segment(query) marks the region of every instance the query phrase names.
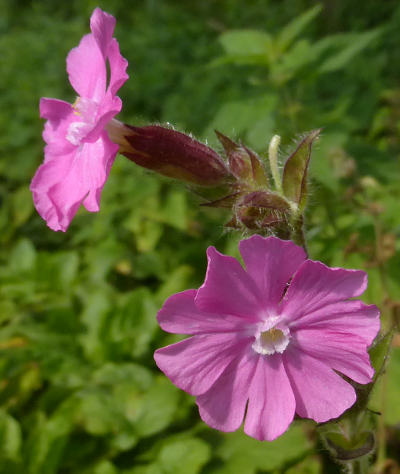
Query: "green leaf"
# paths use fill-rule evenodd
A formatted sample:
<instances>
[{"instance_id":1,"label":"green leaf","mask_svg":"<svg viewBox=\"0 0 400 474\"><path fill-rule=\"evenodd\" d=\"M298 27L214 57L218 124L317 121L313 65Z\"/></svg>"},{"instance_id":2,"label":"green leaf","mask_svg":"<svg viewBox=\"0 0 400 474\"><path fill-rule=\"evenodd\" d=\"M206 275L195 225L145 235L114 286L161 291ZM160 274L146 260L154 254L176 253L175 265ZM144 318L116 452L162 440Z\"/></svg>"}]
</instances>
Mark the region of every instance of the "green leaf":
<instances>
[{"instance_id":1,"label":"green leaf","mask_svg":"<svg viewBox=\"0 0 400 474\"><path fill-rule=\"evenodd\" d=\"M25 238L23 238L16 244L11 253L9 261L10 267L13 270L19 272L24 271L28 271L33 269L36 259L36 251L31 241Z\"/></svg>"},{"instance_id":2,"label":"green leaf","mask_svg":"<svg viewBox=\"0 0 400 474\"><path fill-rule=\"evenodd\" d=\"M101 291L98 291L86 296L86 301L85 308L82 314L82 321L86 328L86 332L80 336L80 340L86 355L91 359L98 360L102 360L105 354L105 348L104 343L102 340L103 329L105 326L108 313L111 307L111 302L108 295Z\"/></svg>"},{"instance_id":3,"label":"green leaf","mask_svg":"<svg viewBox=\"0 0 400 474\"><path fill-rule=\"evenodd\" d=\"M321 462L316 457L308 456L301 462L292 467L286 471L285 469L285 474L321 474Z\"/></svg>"},{"instance_id":4,"label":"green leaf","mask_svg":"<svg viewBox=\"0 0 400 474\"><path fill-rule=\"evenodd\" d=\"M13 218L13 224L17 227L23 224L29 218L32 213L34 208L33 205L32 195L28 187L24 185L17 190L12 196Z\"/></svg>"},{"instance_id":5,"label":"green leaf","mask_svg":"<svg viewBox=\"0 0 400 474\"><path fill-rule=\"evenodd\" d=\"M119 405L115 404L108 391L98 388L90 388L77 393L74 398L76 406L75 420L90 434L97 436L105 435L109 433L119 433L124 424L124 420Z\"/></svg>"},{"instance_id":6,"label":"green leaf","mask_svg":"<svg viewBox=\"0 0 400 474\"><path fill-rule=\"evenodd\" d=\"M272 42L271 36L265 32L254 30L244 30L233 30L223 33L219 38L220 43L228 55L233 59L239 61L247 61L255 57L267 64L268 62L268 56L271 50Z\"/></svg>"},{"instance_id":7,"label":"green leaf","mask_svg":"<svg viewBox=\"0 0 400 474\"><path fill-rule=\"evenodd\" d=\"M264 150L268 141L273 133L275 109L277 104L278 97L269 93L264 95L243 100L234 101L223 104L205 131L205 135L211 145L219 143L215 140L214 131L216 129L229 136L240 136L245 143L257 150Z\"/></svg>"},{"instance_id":8,"label":"green leaf","mask_svg":"<svg viewBox=\"0 0 400 474\"><path fill-rule=\"evenodd\" d=\"M322 10L322 6L319 4L316 5L300 15L285 26L281 31L278 36L277 43L281 51L284 52L292 43L295 39L314 19Z\"/></svg>"},{"instance_id":9,"label":"green leaf","mask_svg":"<svg viewBox=\"0 0 400 474\"><path fill-rule=\"evenodd\" d=\"M143 395L143 402L140 406L134 420L137 431L140 436L150 436L162 430L170 424L178 407L178 403L180 396L178 389L172 385L170 381L162 376L155 378L155 382L149 390Z\"/></svg>"},{"instance_id":10,"label":"green leaf","mask_svg":"<svg viewBox=\"0 0 400 474\"><path fill-rule=\"evenodd\" d=\"M389 350L393 335L393 331L389 331L389 332L379 338L368 351L370 356L372 366L374 367L376 374L380 372L387 359L389 354Z\"/></svg>"},{"instance_id":11,"label":"green leaf","mask_svg":"<svg viewBox=\"0 0 400 474\"><path fill-rule=\"evenodd\" d=\"M330 156L336 152L334 151L340 149L345 145L347 138L346 134L340 132L334 133L335 132L327 133L329 132L323 134L322 138L319 142L317 147L313 151L313 158L310 164L310 175L320 183L321 183L326 187L334 192L338 192L340 183L338 177L335 175L331 161Z\"/></svg>"},{"instance_id":12,"label":"green leaf","mask_svg":"<svg viewBox=\"0 0 400 474\"><path fill-rule=\"evenodd\" d=\"M116 346L113 352L130 354L137 358L144 355L147 350L155 330L158 327L156 317L157 307L151 294L147 288L140 288L123 296L121 308L113 313L106 332L110 341Z\"/></svg>"},{"instance_id":13,"label":"green leaf","mask_svg":"<svg viewBox=\"0 0 400 474\"><path fill-rule=\"evenodd\" d=\"M79 258L78 253L74 251L60 253L56 256L55 261L58 267L58 279L61 286L64 290L72 284L77 275L79 266Z\"/></svg>"},{"instance_id":14,"label":"green leaf","mask_svg":"<svg viewBox=\"0 0 400 474\"><path fill-rule=\"evenodd\" d=\"M2 410L0 412L0 459L4 460L5 459L17 461L19 460L22 441L22 435L20 426L18 422L11 416Z\"/></svg>"},{"instance_id":15,"label":"green leaf","mask_svg":"<svg viewBox=\"0 0 400 474\"><path fill-rule=\"evenodd\" d=\"M89 470L82 473L83 474L118 474L119 472L115 466L109 461L102 461Z\"/></svg>"},{"instance_id":16,"label":"green leaf","mask_svg":"<svg viewBox=\"0 0 400 474\"><path fill-rule=\"evenodd\" d=\"M164 283L160 286L156 296L156 300L161 304L172 294L186 289L189 278L193 274L193 269L187 265L182 265L178 267L168 275Z\"/></svg>"},{"instance_id":17,"label":"green leaf","mask_svg":"<svg viewBox=\"0 0 400 474\"><path fill-rule=\"evenodd\" d=\"M162 467L162 471L166 473L177 474L195 474L199 473L203 465L207 463L211 456L211 450L208 444L201 440L196 438L186 438L181 440L175 440L167 442L162 447L158 457L158 461Z\"/></svg>"},{"instance_id":18,"label":"green leaf","mask_svg":"<svg viewBox=\"0 0 400 474\"><path fill-rule=\"evenodd\" d=\"M333 72L341 69L345 66L374 40L382 34L383 29L377 29L361 33L356 33L350 36L349 36L347 45L337 53L333 55L323 62L319 68L319 73L324 73Z\"/></svg>"},{"instance_id":19,"label":"green leaf","mask_svg":"<svg viewBox=\"0 0 400 474\"><path fill-rule=\"evenodd\" d=\"M280 468L293 460L297 459L309 453L311 444L307 439L302 430L299 426L292 426L287 432L276 440L271 442L261 442L247 436L241 431L225 435L222 443L217 449L217 454L224 461L223 469L215 472L226 474L254 474L259 470L273 471Z\"/></svg>"},{"instance_id":20,"label":"green leaf","mask_svg":"<svg viewBox=\"0 0 400 474\"><path fill-rule=\"evenodd\" d=\"M42 412L37 412L34 426L31 430L27 445L24 450L24 463L28 468L27 473L32 474L56 474L68 438L72 423L72 419L73 407L69 406L68 410L59 416L57 414L48 419Z\"/></svg>"},{"instance_id":21,"label":"green leaf","mask_svg":"<svg viewBox=\"0 0 400 474\"><path fill-rule=\"evenodd\" d=\"M321 129L319 129L311 132L303 139L292 154L287 160L284 167L282 180L282 184L284 195L290 200L298 205L300 210L304 209L307 197L307 180L308 168L311 155L312 145L315 139L319 136Z\"/></svg>"},{"instance_id":22,"label":"green leaf","mask_svg":"<svg viewBox=\"0 0 400 474\"><path fill-rule=\"evenodd\" d=\"M162 211L163 222L164 222L182 231L186 230L187 224L187 201L186 194L180 190L172 189L168 194L164 205Z\"/></svg>"},{"instance_id":23,"label":"green leaf","mask_svg":"<svg viewBox=\"0 0 400 474\"><path fill-rule=\"evenodd\" d=\"M97 285L104 282L110 269L119 261L126 251L119 242L117 242L114 236L108 234L106 238L92 246L90 245L86 245L85 252L85 260L87 263L87 272L91 280Z\"/></svg>"},{"instance_id":24,"label":"green leaf","mask_svg":"<svg viewBox=\"0 0 400 474\"><path fill-rule=\"evenodd\" d=\"M386 423L390 425L395 425L400 423L400 406L399 402L400 396L400 386L399 382L400 378L400 347L393 348L393 349L388 361L386 372L378 381L373 391L370 405L372 409L381 413Z\"/></svg>"},{"instance_id":25,"label":"green leaf","mask_svg":"<svg viewBox=\"0 0 400 474\"><path fill-rule=\"evenodd\" d=\"M145 252L152 251L156 246L163 233L163 229L160 223L150 219L142 219L137 221L137 225L135 228L136 239L137 247L140 252Z\"/></svg>"},{"instance_id":26,"label":"green leaf","mask_svg":"<svg viewBox=\"0 0 400 474\"><path fill-rule=\"evenodd\" d=\"M151 463L153 464L149 464L141 466L136 466L131 469L122 471L122 474L164 474L165 471L164 471L160 465L156 463Z\"/></svg>"},{"instance_id":27,"label":"green leaf","mask_svg":"<svg viewBox=\"0 0 400 474\"><path fill-rule=\"evenodd\" d=\"M105 365L101 366L98 370L93 373L93 380L96 384L101 385L116 386L124 383L133 384L136 388L144 391L149 389L152 383L152 375L150 370L138 364L130 363L115 363L107 362Z\"/></svg>"},{"instance_id":28,"label":"green leaf","mask_svg":"<svg viewBox=\"0 0 400 474\"><path fill-rule=\"evenodd\" d=\"M297 74L299 74L301 69L306 67L311 63L315 61L317 57L312 46L308 40L299 40L294 44L292 48L283 55L281 60L271 68L271 78L273 82L277 87L281 87L285 84Z\"/></svg>"}]
</instances>

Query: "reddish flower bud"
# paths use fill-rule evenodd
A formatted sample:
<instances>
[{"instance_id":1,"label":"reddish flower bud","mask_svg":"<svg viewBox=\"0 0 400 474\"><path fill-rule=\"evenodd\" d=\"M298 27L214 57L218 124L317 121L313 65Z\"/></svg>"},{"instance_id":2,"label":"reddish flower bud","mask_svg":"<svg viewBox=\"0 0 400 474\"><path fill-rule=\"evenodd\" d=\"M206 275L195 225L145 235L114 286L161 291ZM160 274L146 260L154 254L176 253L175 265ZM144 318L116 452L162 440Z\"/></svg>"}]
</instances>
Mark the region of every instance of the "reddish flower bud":
<instances>
[{"instance_id":1,"label":"reddish flower bud","mask_svg":"<svg viewBox=\"0 0 400 474\"><path fill-rule=\"evenodd\" d=\"M227 156L231 173L241 182L251 188L268 188L268 179L260 159L256 153L242 144L237 144L226 136L215 130L217 137L222 145Z\"/></svg>"},{"instance_id":2,"label":"reddish flower bud","mask_svg":"<svg viewBox=\"0 0 400 474\"><path fill-rule=\"evenodd\" d=\"M261 191L256 191L245 195L238 203L236 213L237 217L244 226L250 229L265 229L275 227L287 223L290 212L290 208L289 204L285 199L278 195L273 193Z\"/></svg>"},{"instance_id":3,"label":"reddish flower bud","mask_svg":"<svg viewBox=\"0 0 400 474\"><path fill-rule=\"evenodd\" d=\"M187 135L165 127L155 125L140 127L131 126L121 123L118 129L108 130L111 139L120 145L120 153L140 166L152 170L169 177L204 186L213 186L222 184L228 180L230 174L222 158L210 148Z\"/></svg>"}]
</instances>

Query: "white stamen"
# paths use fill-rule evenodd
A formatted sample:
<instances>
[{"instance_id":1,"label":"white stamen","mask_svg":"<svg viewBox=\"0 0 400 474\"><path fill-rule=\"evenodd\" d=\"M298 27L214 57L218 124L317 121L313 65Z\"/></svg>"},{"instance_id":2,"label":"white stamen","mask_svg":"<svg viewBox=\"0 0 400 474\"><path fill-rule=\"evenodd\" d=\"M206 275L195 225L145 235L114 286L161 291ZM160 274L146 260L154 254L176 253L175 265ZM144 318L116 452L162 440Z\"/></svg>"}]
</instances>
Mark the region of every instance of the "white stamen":
<instances>
[{"instance_id":1,"label":"white stamen","mask_svg":"<svg viewBox=\"0 0 400 474\"><path fill-rule=\"evenodd\" d=\"M264 355L271 355L277 352L282 354L288 345L290 337L289 333L289 329L283 329L271 328L265 331L259 331L255 336L255 340L252 346L253 350L258 353Z\"/></svg>"},{"instance_id":2,"label":"white stamen","mask_svg":"<svg viewBox=\"0 0 400 474\"><path fill-rule=\"evenodd\" d=\"M84 122L74 122L69 125L68 130L66 135L66 139L72 144L77 146L80 144L81 140L90 130L93 126Z\"/></svg>"}]
</instances>

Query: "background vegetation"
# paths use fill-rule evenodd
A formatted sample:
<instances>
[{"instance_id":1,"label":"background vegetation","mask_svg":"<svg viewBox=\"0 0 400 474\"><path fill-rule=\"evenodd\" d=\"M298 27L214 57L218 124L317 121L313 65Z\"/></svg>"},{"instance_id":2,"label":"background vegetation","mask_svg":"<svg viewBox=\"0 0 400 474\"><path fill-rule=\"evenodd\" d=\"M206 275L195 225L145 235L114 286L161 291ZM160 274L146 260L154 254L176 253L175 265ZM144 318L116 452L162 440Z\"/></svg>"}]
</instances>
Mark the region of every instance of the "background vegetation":
<instances>
[{"instance_id":1,"label":"background vegetation","mask_svg":"<svg viewBox=\"0 0 400 474\"><path fill-rule=\"evenodd\" d=\"M169 123L215 145L214 127L263 153L273 133L282 135L284 155L303 131L325 127L312 158L312 191L307 227L311 257L331 264L368 270L370 286L365 299L382 307L385 330L397 322L400 297L400 179L400 8L397 0L326 0L318 4L304 0L213 0L186 2L179 0L112 0L55 2L51 0L2 0L0 22L0 201L0 474L59 474L332 473L339 472L318 443L312 422L295 422L290 431L274 443L260 443L239 433L223 434L206 427L199 418L193 398L177 390L156 368L152 356L154 349L177 340L158 329L154 315L169 294L200 285L204 276L206 247L213 243L220 250L235 255L238 236L225 231L226 214L203 209L184 187L144 172L123 157L118 157L103 193L101 213L80 212L66 234L51 232L34 210L28 185L42 158L41 122L37 113L40 96L75 99L65 73L65 56L89 30L90 13L97 5L117 17L116 34L123 54L129 61L130 79L120 93L125 105L120 118L130 124ZM389 368L370 405L381 415L371 415L378 431L380 472L399 472L400 453L400 338L395 336Z\"/></svg>"}]
</instances>

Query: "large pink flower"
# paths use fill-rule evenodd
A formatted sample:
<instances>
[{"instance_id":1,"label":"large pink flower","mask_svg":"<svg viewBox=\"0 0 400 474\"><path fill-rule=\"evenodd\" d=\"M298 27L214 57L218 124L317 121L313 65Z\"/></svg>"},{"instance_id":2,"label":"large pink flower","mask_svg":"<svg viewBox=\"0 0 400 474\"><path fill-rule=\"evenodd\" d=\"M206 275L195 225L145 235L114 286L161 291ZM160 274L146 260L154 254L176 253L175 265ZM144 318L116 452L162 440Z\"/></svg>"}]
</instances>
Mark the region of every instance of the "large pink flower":
<instances>
[{"instance_id":1,"label":"large pink flower","mask_svg":"<svg viewBox=\"0 0 400 474\"><path fill-rule=\"evenodd\" d=\"M127 61L121 56L117 40L113 36L115 18L96 7L91 17L90 26L92 33L83 37L78 47L71 50L67 58L67 70L71 84L79 96L73 105L57 99L42 98L40 102L40 116L47 119L43 135L46 144L44 162L37 171L31 183L34 203L38 212L52 229L65 231L82 203L88 211L95 212L99 210L100 195L119 147L109 139L105 127L121 109L122 103L116 93L128 78L126 73ZM107 86L107 60L109 65L109 80Z\"/></svg>"},{"instance_id":2,"label":"large pink flower","mask_svg":"<svg viewBox=\"0 0 400 474\"><path fill-rule=\"evenodd\" d=\"M155 358L158 367L180 388L197 397L201 418L212 427L227 432L239 429L245 416L244 432L259 440L273 440L287 429L295 414L322 422L338 417L356 401L356 394L353 386L343 379L338 372L361 384L370 383L373 373L367 350L379 330L379 312L376 306L349 299L363 293L367 285L367 275L361 271L327 267L320 262L307 260L304 251L290 241L255 236L240 242L239 248L247 270L235 259L221 254L212 247L208 248L208 269L204 284L197 290L188 290L170 297L158 314L159 323L165 331L194 336L156 351Z\"/></svg>"}]
</instances>

